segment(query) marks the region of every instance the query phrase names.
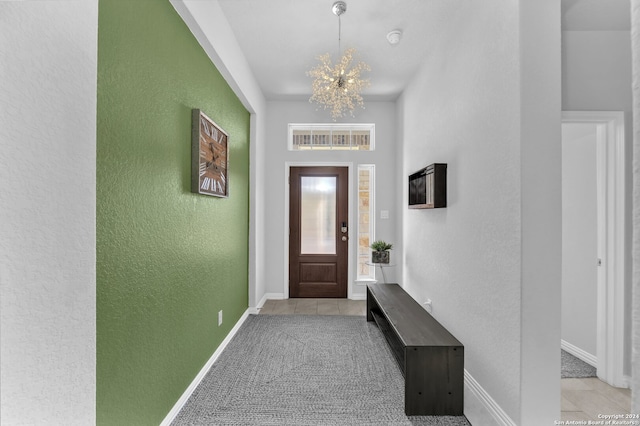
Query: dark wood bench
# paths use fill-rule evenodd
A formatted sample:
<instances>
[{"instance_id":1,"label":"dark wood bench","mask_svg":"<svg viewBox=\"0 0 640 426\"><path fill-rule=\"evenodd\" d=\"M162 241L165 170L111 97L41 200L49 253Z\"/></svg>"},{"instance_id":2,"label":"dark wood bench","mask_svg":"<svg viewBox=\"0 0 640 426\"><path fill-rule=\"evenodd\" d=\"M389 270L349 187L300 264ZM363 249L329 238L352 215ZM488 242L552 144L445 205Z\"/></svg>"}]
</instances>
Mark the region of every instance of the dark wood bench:
<instances>
[{"instance_id":1,"label":"dark wood bench","mask_svg":"<svg viewBox=\"0 0 640 426\"><path fill-rule=\"evenodd\" d=\"M397 284L372 284L367 286L367 321L375 321L385 336L391 350L405 378L405 414L410 415L463 415L464 346Z\"/></svg>"}]
</instances>

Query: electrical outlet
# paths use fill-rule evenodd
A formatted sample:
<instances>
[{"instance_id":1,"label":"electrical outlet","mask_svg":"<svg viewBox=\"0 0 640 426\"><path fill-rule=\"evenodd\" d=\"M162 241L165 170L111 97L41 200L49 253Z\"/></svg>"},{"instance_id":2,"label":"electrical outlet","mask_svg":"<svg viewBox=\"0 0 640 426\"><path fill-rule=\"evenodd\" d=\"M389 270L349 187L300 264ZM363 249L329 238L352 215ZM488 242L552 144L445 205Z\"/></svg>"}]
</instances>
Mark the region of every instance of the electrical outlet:
<instances>
[{"instance_id":1,"label":"electrical outlet","mask_svg":"<svg viewBox=\"0 0 640 426\"><path fill-rule=\"evenodd\" d=\"M218 313L218 326L222 325L223 321L223 312L221 309Z\"/></svg>"}]
</instances>

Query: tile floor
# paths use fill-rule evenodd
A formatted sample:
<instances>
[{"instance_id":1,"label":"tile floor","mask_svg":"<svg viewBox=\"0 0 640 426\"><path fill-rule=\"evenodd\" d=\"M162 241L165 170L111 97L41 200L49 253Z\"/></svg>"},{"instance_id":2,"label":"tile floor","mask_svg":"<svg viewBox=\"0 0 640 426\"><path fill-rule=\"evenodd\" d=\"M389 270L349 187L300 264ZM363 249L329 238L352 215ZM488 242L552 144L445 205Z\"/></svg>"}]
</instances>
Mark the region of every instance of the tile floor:
<instances>
[{"instance_id":1,"label":"tile floor","mask_svg":"<svg viewBox=\"0 0 640 426\"><path fill-rule=\"evenodd\" d=\"M631 393L629 389L614 388L596 378L588 378L584 379L561 379L561 420L598 420L598 414L625 414L630 413L631 401ZM260 314L280 314L335 315L359 315L364 316L366 312L366 301L362 300L336 299L287 299L283 300L268 300L260 310Z\"/></svg>"},{"instance_id":2,"label":"tile floor","mask_svg":"<svg viewBox=\"0 0 640 426\"><path fill-rule=\"evenodd\" d=\"M598 414L629 414L631 405L631 390L612 387L597 378L586 378L584 379L561 379L561 395L562 399L561 404L561 420L602 420L602 418L598 418Z\"/></svg>"},{"instance_id":3,"label":"tile floor","mask_svg":"<svg viewBox=\"0 0 640 426\"><path fill-rule=\"evenodd\" d=\"M319 315L357 315L364 316L366 313L366 301L362 300L338 299L320 299L304 298L302 299L267 300L260 310L260 314L296 314Z\"/></svg>"}]
</instances>

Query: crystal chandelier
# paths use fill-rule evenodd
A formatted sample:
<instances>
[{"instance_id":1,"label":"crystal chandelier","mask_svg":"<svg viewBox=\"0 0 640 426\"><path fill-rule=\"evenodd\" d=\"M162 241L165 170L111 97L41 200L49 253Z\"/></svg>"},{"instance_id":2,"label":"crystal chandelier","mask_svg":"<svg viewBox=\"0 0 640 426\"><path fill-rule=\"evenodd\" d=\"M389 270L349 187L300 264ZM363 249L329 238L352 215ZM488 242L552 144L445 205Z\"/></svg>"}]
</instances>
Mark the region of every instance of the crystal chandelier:
<instances>
[{"instance_id":1,"label":"crystal chandelier","mask_svg":"<svg viewBox=\"0 0 640 426\"><path fill-rule=\"evenodd\" d=\"M353 111L356 106L364 108L363 100L360 94L363 89L369 86L369 79L361 79L361 72L370 71L370 67L362 61L352 65L355 49L351 48L346 50L334 66L329 53L318 56L319 65L307 72L308 76L314 78L312 85L312 95L309 101L314 102L326 109L330 109L333 120L345 116L347 110L353 117ZM339 55L341 52L341 25L340 16L346 12L346 2L337 0L332 7L332 12L338 17L339 23L338 45Z\"/></svg>"}]
</instances>

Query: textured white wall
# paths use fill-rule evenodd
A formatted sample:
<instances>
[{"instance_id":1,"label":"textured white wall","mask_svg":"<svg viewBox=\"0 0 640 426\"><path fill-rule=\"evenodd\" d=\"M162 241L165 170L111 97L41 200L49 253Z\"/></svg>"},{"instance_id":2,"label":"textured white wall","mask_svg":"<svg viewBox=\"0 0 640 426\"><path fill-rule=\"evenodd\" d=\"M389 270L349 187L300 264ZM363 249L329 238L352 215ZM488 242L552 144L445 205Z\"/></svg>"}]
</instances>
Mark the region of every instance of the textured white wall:
<instances>
[{"instance_id":1,"label":"textured white wall","mask_svg":"<svg viewBox=\"0 0 640 426\"><path fill-rule=\"evenodd\" d=\"M1 338L0 391L1 398L0 423L8 425L23 424L51 424L84 425L95 423L95 315L95 192L97 33L98 1L60 1L51 2L0 2L0 102L2 109L0 116L0 331Z\"/></svg>"},{"instance_id":2,"label":"textured white wall","mask_svg":"<svg viewBox=\"0 0 640 426\"><path fill-rule=\"evenodd\" d=\"M640 0L631 0L632 41L633 101L633 183L633 210L632 214L633 234L633 275L632 279L633 295L633 319L632 323L633 331L632 393L632 408L631 412L636 413L640 412Z\"/></svg>"},{"instance_id":3,"label":"textured white wall","mask_svg":"<svg viewBox=\"0 0 640 426\"><path fill-rule=\"evenodd\" d=\"M272 101L267 103L267 142L265 176L265 241L267 241L265 253L266 285L266 293L282 293L286 277L284 248L289 247L284 236L284 208L285 162L354 162L354 174L358 164L376 164L376 237L396 243L396 225L401 209L397 202L397 189L395 177L396 157L397 148L395 104L391 102L367 102L366 109L357 111L356 117L342 120L340 122L369 123L376 123L375 151L295 151L288 151L287 144L288 123L332 123L331 117L323 110L317 111L315 106L306 101L288 102ZM365 296L365 287L353 284L354 275L349 278L356 298ZM398 279L398 267L385 271L389 283ZM380 219L379 210L387 210L391 213L389 219ZM352 220L350 243L355 244L355 224ZM394 248L391 255L395 259L402 252ZM350 212L351 217L355 220L354 212Z\"/></svg>"},{"instance_id":4,"label":"textured white wall","mask_svg":"<svg viewBox=\"0 0 640 426\"><path fill-rule=\"evenodd\" d=\"M596 124L566 123L562 125L562 314L562 339L594 356L597 356L597 251L596 154Z\"/></svg>"},{"instance_id":5,"label":"textured white wall","mask_svg":"<svg viewBox=\"0 0 640 426\"><path fill-rule=\"evenodd\" d=\"M404 210L404 286L420 303L429 297L433 302L433 315L465 345L465 367L514 420L519 417L520 273L520 171L519 128L518 9L514 2L504 6L492 1L468 5L464 14L454 10L442 12L456 18L456 25L442 23L441 38L431 49L432 53L399 102L404 113L402 121L404 161L402 174L406 176L418 169L434 162L448 163L448 208L432 210ZM473 424L474 413L466 413Z\"/></svg>"},{"instance_id":6,"label":"textured white wall","mask_svg":"<svg viewBox=\"0 0 640 426\"><path fill-rule=\"evenodd\" d=\"M503 2L495 0L469 4L463 9L443 4L440 12L447 20L426 23L437 26L438 39L427 40L431 54L399 101L399 124L403 140L402 176L433 162L448 162L448 208L437 210L405 210L403 214L404 286L419 301L433 299L433 315L465 345L465 368L516 424L537 425L559 418L560 272L560 71L559 6L552 1L528 2ZM464 412L473 424L495 423L470 402Z\"/></svg>"}]
</instances>

